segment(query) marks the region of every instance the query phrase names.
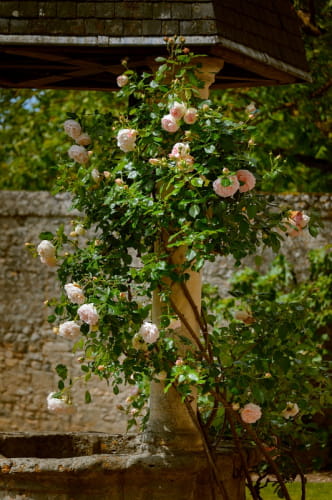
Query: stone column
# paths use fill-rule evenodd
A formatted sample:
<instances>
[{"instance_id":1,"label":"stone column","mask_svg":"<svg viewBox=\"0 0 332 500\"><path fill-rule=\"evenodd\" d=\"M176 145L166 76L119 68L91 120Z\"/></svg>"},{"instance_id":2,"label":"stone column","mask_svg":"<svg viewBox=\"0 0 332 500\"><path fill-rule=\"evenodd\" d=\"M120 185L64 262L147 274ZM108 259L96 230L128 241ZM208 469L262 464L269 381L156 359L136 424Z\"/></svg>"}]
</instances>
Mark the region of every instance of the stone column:
<instances>
[{"instance_id":1,"label":"stone column","mask_svg":"<svg viewBox=\"0 0 332 500\"><path fill-rule=\"evenodd\" d=\"M156 445L165 444L175 449L202 450L203 446L200 434L179 394L174 388L170 388L165 394L164 389L164 383L152 382L150 390L150 415L146 433L147 440L152 440ZM199 336L199 326L192 307L182 288L180 283L170 284L171 290L170 298L180 312L183 320L173 324L174 338L178 339L180 335L186 337L194 343L191 333L185 325L189 325L192 330ZM201 274L190 270L185 270L191 277L184 283L198 311L201 309ZM159 324L162 305L159 294L154 292L152 319L155 324ZM172 254L170 261L174 264L179 266L184 263L186 249L181 247ZM196 390L192 394L193 399L192 407L195 414L197 410ZM180 354L184 355L189 346L179 345Z\"/></svg>"},{"instance_id":2,"label":"stone column","mask_svg":"<svg viewBox=\"0 0 332 500\"><path fill-rule=\"evenodd\" d=\"M203 450L203 444L201 436L178 392L172 388L164 394L164 383L152 382L150 400L150 417L145 435L145 439L156 444L165 444L175 449L188 450ZM199 337L200 329L194 310L201 311L201 274L188 269L186 271L190 276L185 285L195 307L193 308L180 283L171 284L171 301L175 304L178 311L180 311L182 320L178 326L174 326L174 334L177 339L179 334L188 338L191 342L195 343L191 331ZM208 98L210 85L214 82L215 76L223 66L224 62L216 58L202 58L199 62L203 65L196 75L205 82L205 87L199 91L203 99ZM152 321L158 325L162 306L158 293L155 292L153 302ZM169 257L172 263L181 267L185 261L186 248L180 247ZM192 408L195 415L197 411L197 404L195 391L192 392ZM180 351L188 347L180 347ZM185 325L190 325L189 330Z\"/></svg>"}]
</instances>

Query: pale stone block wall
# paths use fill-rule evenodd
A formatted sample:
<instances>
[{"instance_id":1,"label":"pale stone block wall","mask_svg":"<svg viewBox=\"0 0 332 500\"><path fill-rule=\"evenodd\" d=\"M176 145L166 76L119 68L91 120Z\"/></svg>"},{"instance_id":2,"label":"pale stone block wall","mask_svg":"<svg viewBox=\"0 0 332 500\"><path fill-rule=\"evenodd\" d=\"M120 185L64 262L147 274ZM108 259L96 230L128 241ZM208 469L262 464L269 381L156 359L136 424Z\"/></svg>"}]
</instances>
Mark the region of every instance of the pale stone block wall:
<instances>
[{"instance_id":1,"label":"pale stone block wall","mask_svg":"<svg viewBox=\"0 0 332 500\"><path fill-rule=\"evenodd\" d=\"M48 192L0 192L0 372L0 431L92 431L122 433L126 428L125 417L115 406L123 403L127 395L125 391L116 397L103 381L96 378L90 381L88 387L93 396L93 403L89 405L84 404L85 384L76 385L73 392L79 410L72 416L56 416L47 412L46 401L47 394L56 389L57 377L54 367L59 363L69 364L77 375L81 374L76 355L71 354L71 341L55 336L47 320L48 308L43 305L45 300L58 295L56 270L43 266L38 259L33 259L24 246L25 242L39 243L39 232L56 229L61 222L69 225L72 216L69 212L71 199L66 195L51 196ZM306 235L286 240L282 249L293 262L300 278L305 271L306 263L305 256L308 250L331 242L332 216L332 195L320 194L279 195L278 202L299 209L307 210L314 208L320 212L326 227L316 239ZM221 292L227 289L227 282L232 272L232 258L220 258L213 264L208 264L205 269L204 279L219 286ZM272 252L265 252L261 255L266 263L272 258Z\"/></svg>"}]
</instances>

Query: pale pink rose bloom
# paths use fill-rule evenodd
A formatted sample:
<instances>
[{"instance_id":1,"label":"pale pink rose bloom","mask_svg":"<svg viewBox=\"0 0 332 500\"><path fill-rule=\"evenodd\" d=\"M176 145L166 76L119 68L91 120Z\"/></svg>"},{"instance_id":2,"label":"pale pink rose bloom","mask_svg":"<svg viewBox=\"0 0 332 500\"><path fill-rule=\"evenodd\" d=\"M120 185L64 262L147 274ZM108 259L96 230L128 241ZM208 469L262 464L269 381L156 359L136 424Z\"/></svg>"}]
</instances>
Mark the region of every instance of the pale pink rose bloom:
<instances>
[{"instance_id":1,"label":"pale pink rose bloom","mask_svg":"<svg viewBox=\"0 0 332 500\"><path fill-rule=\"evenodd\" d=\"M125 152L129 152L134 150L136 146L135 142L136 140L137 135L137 131L134 129L120 129L117 135L117 144L120 149Z\"/></svg>"},{"instance_id":2,"label":"pale pink rose bloom","mask_svg":"<svg viewBox=\"0 0 332 500\"><path fill-rule=\"evenodd\" d=\"M250 315L247 311L241 310L239 310L234 313L234 318L246 324L252 324L254 321L254 319L251 314Z\"/></svg>"},{"instance_id":3,"label":"pale pink rose bloom","mask_svg":"<svg viewBox=\"0 0 332 500\"><path fill-rule=\"evenodd\" d=\"M287 402L286 408L281 412L282 416L286 419L288 419L291 417L295 417L299 412L299 408L297 404L295 403Z\"/></svg>"},{"instance_id":4,"label":"pale pink rose bloom","mask_svg":"<svg viewBox=\"0 0 332 500\"><path fill-rule=\"evenodd\" d=\"M82 131L81 126L77 121L71 119L64 121L64 129L65 131L71 138L76 139L80 136Z\"/></svg>"},{"instance_id":5,"label":"pale pink rose bloom","mask_svg":"<svg viewBox=\"0 0 332 500\"><path fill-rule=\"evenodd\" d=\"M79 304L83 304L85 301L85 297L83 291L80 287L80 286L74 283L69 283L64 286L64 288L67 295L67 296L72 303Z\"/></svg>"},{"instance_id":6,"label":"pale pink rose bloom","mask_svg":"<svg viewBox=\"0 0 332 500\"><path fill-rule=\"evenodd\" d=\"M255 102L252 101L245 109L246 112L250 115L255 113L256 111L256 107Z\"/></svg>"},{"instance_id":7,"label":"pale pink rose bloom","mask_svg":"<svg viewBox=\"0 0 332 500\"><path fill-rule=\"evenodd\" d=\"M289 236L295 237L299 235L302 231L308 224L310 220L310 217L300 211L291 211L290 213L290 217L286 220L287 229L286 231Z\"/></svg>"},{"instance_id":8,"label":"pale pink rose bloom","mask_svg":"<svg viewBox=\"0 0 332 500\"><path fill-rule=\"evenodd\" d=\"M76 142L77 144L82 146L86 146L90 144L91 144L91 138L87 133L83 133L76 138Z\"/></svg>"},{"instance_id":9,"label":"pale pink rose bloom","mask_svg":"<svg viewBox=\"0 0 332 500\"><path fill-rule=\"evenodd\" d=\"M183 117L184 122L187 124L193 124L197 121L198 117L198 112L196 108L189 108L185 113Z\"/></svg>"},{"instance_id":10,"label":"pale pink rose bloom","mask_svg":"<svg viewBox=\"0 0 332 500\"><path fill-rule=\"evenodd\" d=\"M53 392L49 394L47 398L47 402L48 410L54 413L59 414L72 414L75 410L73 406L69 404L66 403L64 399L54 398L53 395L57 393Z\"/></svg>"},{"instance_id":11,"label":"pale pink rose bloom","mask_svg":"<svg viewBox=\"0 0 332 500\"><path fill-rule=\"evenodd\" d=\"M69 234L73 237L83 236L86 232L85 228L80 224L77 224L74 229L74 231Z\"/></svg>"},{"instance_id":12,"label":"pale pink rose bloom","mask_svg":"<svg viewBox=\"0 0 332 500\"><path fill-rule=\"evenodd\" d=\"M222 186L220 178L216 179L213 183L213 188L216 194L220 196L221 197L228 197L233 196L240 186L239 181L236 175L232 175L227 178L232 182L229 186Z\"/></svg>"},{"instance_id":13,"label":"pale pink rose bloom","mask_svg":"<svg viewBox=\"0 0 332 500\"><path fill-rule=\"evenodd\" d=\"M170 115L176 120L180 120L184 115L186 111L186 107L184 103L180 103L176 101L175 101L172 105L170 109Z\"/></svg>"},{"instance_id":14,"label":"pale pink rose bloom","mask_svg":"<svg viewBox=\"0 0 332 500\"><path fill-rule=\"evenodd\" d=\"M249 191L253 189L256 183L256 180L254 176L250 171L246 170L237 170L236 175L239 181L240 181L240 185L239 189L240 193Z\"/></svg>"},{"instance_id":15,"label":"pale pink rose bloom","mask_svg":"<svg viewBox=\"0 0 332 500\"><path fill-rule=\"evenodd\" d=\"M41 262L51 267L53 267L57 265L57 261L56 256L55 254L56 250L54 246L50 241L46 240L42 240L37 247L37 252L40 258Z\"/></svg>"},{"instance_id":16,"label":"pale pink rose bloom","mask_svg":"<svg viewBox=\"0 0 332 500\"><path fill-rule=\"evenodd\" d=\"M76 145L74 145L69 148L68 153L69 157L75 161L81 164L86 164L89 160L89 155L86 149L82 146Z\"/></svg>"},{"instance_id":17,"label":"pale pink rose bloom","mask_svg":"<svg viewBox=\"0 0 332 500\"><path fill-rule=\"evenodd\" d=\"M127 75L123 74L121 75L119 75L116 80L119 87L123 87L127 84L129 80Z\"/></svg>"},{"instance_id":18,"label":"pale pink rose bloom","mask_svg":"<svg viewBox=\"0 0 332 500\"><path fill-rule=\"evenodd\" d=\"M240 411L241 417L243 421L244 422L250 424L254 423L260 419L262 415L262 413L261 409L258 405L251 403L247 403Z\"/></svg>"},{"instance_id":19,"label":"pale pink rose bloom","mask_svg":"<svg viewBox=\"0 0 332 500\"><path fill-rule=\"evenodd\" d=\"M190 147L188 143L176 143L173 147L171 152L168 156L172 159L179 159L188 156L190 152Z\"/></svg>"},{"instance_id":20,"label":"pale pink rose bloom","mask_svg":"<svg viewBox=\"0 0 332 500\"><path fill-rule=\"evenodd\" d=\"M161 161L157 158L151 158L148 160L151 165L158 165L160 162Z\"/></svg>"},{"instance_id":21,"label":"pale pink rose bloom","mask_svg":"<svg viewBox=\"0 0 332 500\"><path fill-rule=\"evenodd\" d=\"M137 386L131 386L128 392L129 392L129 396L126 398L126 402L129 403L130 403L139 395L140 391L139 387Z\"/></svg>"},{"instance_id":22,"label":"pale pink rose bloom","mask_svg":"<svg viewBox=\"0 0 332 500\"><path fill-rule=\"evenodd\" d=\"M155 374L155 378L160 381L162 381L166 380L167 376L167 372L163 370L164 371L158 372L160 373Z\"/></svg>"},{"instance_id":23,"label":"pale pink rose bloom","mask_svg":"<svg viewBox=\"0 0 332 500\"><path fill-rule=\"evenodd\" d=\"M153 343L157 341L159 337L159 332L158 327L154 324L150 322L145 321L141 327L138 333L143 339L146 343Z\"/></svg>"},{"instance_id":24,"label":"pale pink rose bloom","mask_svg":"<svg viewBox=\"0 0 332 500\"><path fill-rule=\"evenodd\" d=\"M99 316L94 304L92 303L88 303L90 304L85 304L81 305L77 312L81 320L91 326L93 326L97 324L99 319Z\"/></svg>"},{"instance_id":25,"label":"pale pink rose bloom","mask_svg":"<svg viewBox=\"0 0 332 500\"><path fill-rule=\"evenodd\" d=\"M59 330L59 335L68 338L73 339L77 338L80 334L81 333L80 329L80 325L79 325L74 321L67 321L60 325Z\"/></svg>"},{"instance_id":26,"label":"pale pink rose bloom","mask_svg":"<svg viewBox=\"0 0 332 500\"><path fill-rule=\"evenodd\" d=\"M161 123L162 128L168 132L173 133L175 133L179 128L179 124L177 120L170 114L166 115L162 118Z\"/></svg>"},{"instance_id":27,"label":"pale pink rose bloom","mask_svg":"<svg viewBox=\"0 0 332 500\"><path fill-rule=\"evenodd\" d=\"M185 163L186 166L192 166L194 163L194 157L193 157L190 155L186 155L182 157L178 160L178 166L180 162L180 167L182 162Z\"/></svg>"},{"instance_id":28,"label":"pale pink rose bloom","mask_svg":"<svg viewBox=\"0 0 332 500\"><path fill-rule=\"evenodd\" d=\"M147 351L148 347L147 344L139 333L136 333L133 338L132 341L132 345L134 349L138 350Z\"/></svg>"},{"instance_id":29,"label":"pale pink rose bloom","mask_svg":"<svg viewBox=\"0 0 332 500\"><path fill-rule=\"evenodd\" d=\"M95 183L99 183L99 182L102 178L102 174L95 168L91 171L91 176L93 180Z\"/></svg>"}]
</instances>

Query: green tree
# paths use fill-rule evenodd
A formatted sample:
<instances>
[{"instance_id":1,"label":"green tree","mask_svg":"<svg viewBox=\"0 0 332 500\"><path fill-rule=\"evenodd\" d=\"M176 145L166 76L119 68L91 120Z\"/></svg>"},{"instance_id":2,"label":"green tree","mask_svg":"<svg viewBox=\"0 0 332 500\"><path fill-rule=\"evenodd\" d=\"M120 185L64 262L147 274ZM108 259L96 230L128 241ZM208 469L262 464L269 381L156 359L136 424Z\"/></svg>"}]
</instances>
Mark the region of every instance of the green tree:
<instances>
[{"instance_id":1,"label":"green tree","mask_svg":"<svg viewBox=\"0 0 332 500\"><path fill-rule=\"evenodd\" d=\"M111 108L113 97L112 93L85 91L80 91L13 89L0 89L0 107L2 111L0 117L0 188L12 190L50 190L56 179L58 171L58 164L67 153L66 146L61 137L63 124L69 112L79 111L81 115L93 113L97 106L99 111L105 112Z\"/></svg>"},{"instance_id":2,"label":"green tree","mask_svg":"<svg viewBox=\"0 0 332 500\"><path fill-rule=\"evenodd\" d=\"M302 28L308 61L313 80L311 84L292 85L212 92L212 98L225 106L225 113L232 118L251 121L245 109L251 102L255 102L257 110L252 121L255 127L252 138L257 145L252 147L255 152L258 171L262 174L272 172L263 179L262 190L311 192L315 191L332 192L331 141L331 87L332 83L331 58L331 0L293 0ZM0 94L0 104L2 111L0 119L0 189L50 190L57 175L58 163L66 152L59 134L67 112L89 113L110 111L112 107L112 93L100 92L49 90L13 90L1 89ZM280 155L279 161L274 159Z\"/></svg>"},{"instance_id":3,"label":"green tree","mask_svg":"<svg viewBox=\"0 0 332 500\"><path fill-rule=\"evenodd\" d=\"M312 83L247 89L228 90L220 96L220 102L227 106L226 113L233 118L252 122L255 126L252 136L254 150L258 169L262 172L269 170L273 166L270 178L266 178L262 188L267 191L331 192L332 188L331 138L332 80L331 55L331 2L323 0L294 0L294 5L301 24ZM252 112L244 110L251 103L256 104ZM276 162L274 157L280 155L280 160Z\"/></svg>"}]
</instances>

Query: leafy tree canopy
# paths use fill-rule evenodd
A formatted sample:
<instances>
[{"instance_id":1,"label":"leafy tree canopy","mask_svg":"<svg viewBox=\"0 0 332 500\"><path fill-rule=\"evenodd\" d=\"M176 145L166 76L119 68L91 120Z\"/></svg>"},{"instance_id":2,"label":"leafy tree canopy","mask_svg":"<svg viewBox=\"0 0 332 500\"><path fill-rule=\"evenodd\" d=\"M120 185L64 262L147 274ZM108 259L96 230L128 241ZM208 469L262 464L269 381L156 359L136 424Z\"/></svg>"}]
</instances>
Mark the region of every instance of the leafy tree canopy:
<instances>
[{"instance_id":1,"label":"leafy tree canopy","mask_svg":"<svg viewBox=\"0 0 332 500\"><path fill-rule=\"evenodd\" d=\"M332 79L329 57L331 17L328 16L332 1L318 0L294 0L294 5L303 29L309 66L314 81L310 84L218 91L212 92L212 98L224 106L230 117L251 122L255 125L252 140L259 173L264 174L274 165L269 179L266 175L262 189L278 191L332 191L332 178L330 132L331 87ZM101 114L113 109L114 96L108 92L14 89L0 89L0 189L50 190L57 175L58 164L66 154L66 146L63 142L60 130L68 112L76 112L80 114L93 114L96 108ZM246 113L246 107L252 102L256 103L254 113Z\"/></svg>"},{"instance_id":2,"label":"leafy tree canopy","mask_svg":"<svg viewBox=\"0 0 332 500\"><path fill-rule=\"evenodd\" d=\"M331 94L332 78L330 50L331 44L331 16L329 12L332 1L318 0L294 0L294 5L301 24L309 67L312 78L312 84L288 85L277 87L265 87L230 90L220 96L220 101L227 107L227 111L232 118L251 120L256 127L253 137L255 152L259 168L269 169L272 161L271 153L280 157L279 163L274 164L274 175L262 187L266 190L288 191L312 192L316 191L331 192L332 187L331 138L331 116L330 112L332 103ZM244 108L254 102L254 110L250 113L250 106L247 113Z\"/></svg>"}]
</instances>

